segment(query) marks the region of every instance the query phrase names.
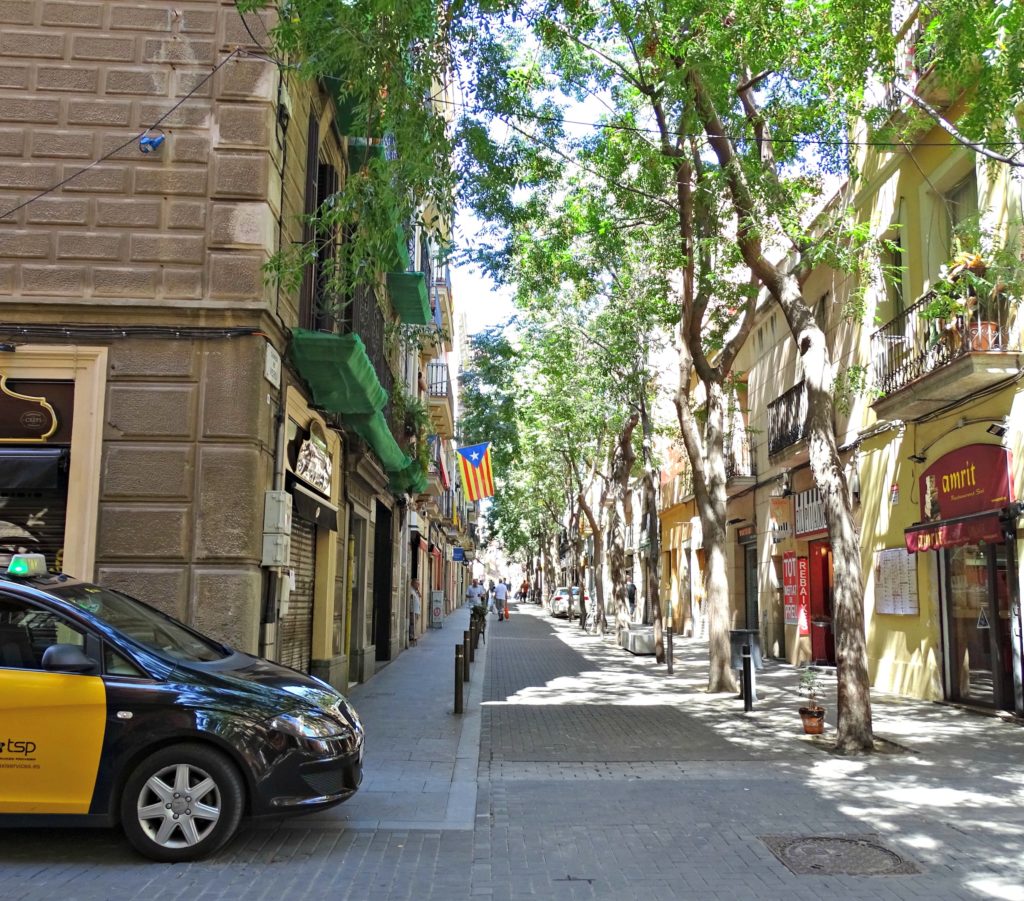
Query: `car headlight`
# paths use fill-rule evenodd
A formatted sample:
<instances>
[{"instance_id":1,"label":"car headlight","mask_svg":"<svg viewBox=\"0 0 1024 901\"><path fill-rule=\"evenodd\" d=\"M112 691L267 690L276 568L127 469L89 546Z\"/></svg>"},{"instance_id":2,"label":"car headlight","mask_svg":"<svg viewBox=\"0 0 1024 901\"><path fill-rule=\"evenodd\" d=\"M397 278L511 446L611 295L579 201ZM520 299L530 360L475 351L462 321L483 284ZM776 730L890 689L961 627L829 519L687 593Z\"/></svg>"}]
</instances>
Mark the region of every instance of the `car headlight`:
<instances>
[{"instance_id":1,"label":"car headlight","mask_svg":"<svg viewBox=\"0 0 1024 901\"><path fill-rule=\"evenodd\" d=\"M344 737L351 734L351 729L322 714L305 713L307 714L281 714L273 718L268 724L270 730L308 740L318 740Z\"/></svg>"}]
</instances>

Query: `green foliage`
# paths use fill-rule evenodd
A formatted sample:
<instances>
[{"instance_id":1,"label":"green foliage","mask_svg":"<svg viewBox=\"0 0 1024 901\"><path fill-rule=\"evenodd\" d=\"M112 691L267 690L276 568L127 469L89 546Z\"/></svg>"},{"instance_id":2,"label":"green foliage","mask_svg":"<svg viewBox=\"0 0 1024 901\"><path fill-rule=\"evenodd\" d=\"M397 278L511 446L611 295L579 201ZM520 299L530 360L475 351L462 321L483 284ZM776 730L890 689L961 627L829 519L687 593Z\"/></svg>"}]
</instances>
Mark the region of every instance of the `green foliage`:
<instances>
[{"instance_id":1,"label":"green foliage","mask_svg":"<svg viewBox=\"0 0 1024 901\"><path fill-rule=\"evenodd\" d=\"M817 670L812 667L808 666L801 670L798 688L799 693L808 698L809 706L813 707L817 706L818 698L824 693L824 684Z\"/></svg>"},{"instance_id":2,"label":"green foliage","mask_svg":"<svg viewBox=\"0 0 1024 901\"><path fill-rule=\"evenodd\" d=\"M286 64L285 77L322 85L352 122L347 127L350 169L339 190L312 217L314 241L285 250L271 261L267 271L291 290L298 286L304 265L314 259L319 245L343 236L325 262L326 294L335 298L336 313L357 284L373 284L379 273L400 269L395 243L395 227L407 229L418 217L428 197L438 215L422 225L435 232L442 221L451 221L455 181L451 163L451 148L444 106L429 101L451 67L451 20L433 0L343 0L286 0L278 4L277 24L271 29L272 52ZM270 0L240 0L242 11L270 6ZM304 128L305 123L292 123L291 128Z\"/></svg>"},{"instance_id":3,"label":"green foliage","mask_svg":"<svg viewBox=\"0 0 1024 901\"><path fill-rule=\"evenodd\" d=\"M870 369L867 365L853 364L838 371L834 380L833 393L836 409L844 415L849 413L855 398L864 394L868 391Z\"/></svg>"}]
</instances>

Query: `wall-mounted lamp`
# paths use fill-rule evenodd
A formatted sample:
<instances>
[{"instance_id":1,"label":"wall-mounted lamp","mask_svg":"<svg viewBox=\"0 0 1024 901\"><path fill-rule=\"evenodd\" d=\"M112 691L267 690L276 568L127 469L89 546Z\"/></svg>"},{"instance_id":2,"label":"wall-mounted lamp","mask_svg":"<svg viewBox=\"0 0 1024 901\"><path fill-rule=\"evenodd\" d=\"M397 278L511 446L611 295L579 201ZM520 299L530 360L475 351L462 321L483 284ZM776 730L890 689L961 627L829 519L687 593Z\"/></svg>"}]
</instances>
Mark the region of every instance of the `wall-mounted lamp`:
<instances>
[{"instance_id":1,"label":"wall-mounted lamp","mask_svg":"<svg viewBox=\"0 0 1024 901\"><path fill-rule=\"evenodd\" d=\"M791 472L787 470L788 471L783 472L780 478L781 496L786 497L793 495L792 484L792 479Z\"/></svg>"},{"instance_id":2,"label":"wall-mounted lamp","mask_svg":"<svg viewBox=\"0 0 1024 901\"><path fill-rule=\"evenodd\" d=\"M990 424L986 430L987 433L1000 438L1004 437L1008 431L1008 427L1005 420L999 422Z\"/></svg>"}]
</instances>

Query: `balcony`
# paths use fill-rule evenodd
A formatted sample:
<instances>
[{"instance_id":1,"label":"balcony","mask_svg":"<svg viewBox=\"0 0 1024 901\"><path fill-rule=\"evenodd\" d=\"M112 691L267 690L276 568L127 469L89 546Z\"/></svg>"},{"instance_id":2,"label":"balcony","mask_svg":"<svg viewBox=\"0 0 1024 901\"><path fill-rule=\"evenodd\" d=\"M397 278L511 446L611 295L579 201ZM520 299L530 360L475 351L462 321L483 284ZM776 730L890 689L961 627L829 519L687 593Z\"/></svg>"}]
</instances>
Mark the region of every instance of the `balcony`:
<instances>
[{"instance_id":1,"label":"balcony","mask_svg":"<svg viewBox=\"0 0 1024 901\"><path fill-rule=\"evenodd\" d=\"M915 11L907 20L897 38L896 59L902 82L924 101L942 110L948 108L952 100L951 86L939 80L935 72L935 60L924 39L927 23L922 21L920 13ZM911 106L909 99L891 85L885 87L883 106L887 111L891 122L904 115Z\"/></svg>"},{"instance_id":2,"label":"balcony","mask_svg":"<svg viewBox=\"0 0 1024 901\"><path fill-rule=\"evenodd\" d=\"M807 394L805 382L801 379L798 383L767 405L768 433L768 448L769 456L778 456L800 444L807 437Z\"/></svg>"},{"instance_id":3,"label":"balcony","mask_svg":"<svg viewBox=\"0 0 1024 901\"><path fill-rule=\"evenodd\" d=\"M427 395L429 412L437 434L445 438L454 438L454 401L448 365L443 360L435 360L428 364L427 375Z\"/></svg>"},{"instance_id":4,"label":"balcony","mask_svg":"<svg viewBox=\"0 0 1024 901\"><path fill-rule=\"evenodd\" d=\"M1006 302L966 305L964 314L945 320L926 316L925 311L935 298L935 292L929 291L903 312L877 330L871 338L874 384L879 396L872 406L879 417L906 419L930 413L952 402L974 394L1018 374L1020 370L1020 337L1012 322L1014 312Z\"/></svg>"},{"instance_id":5,"label":"balcony","mask_svg":"<svg viewBox=\"0 0 1024 901\"><path fill-rule=\"evenodd\" d=\"M427 494L435 498L443 496L450 486L450 478L441 456L443 452L442 441L435 435L429 438L430 447L429 462L427 470Z\"/></svg>"},{"instance_id":6,"label":"balcony","mask_svg":"<svg viewBox=\"0 0 1024 901\"><path fill-rule=\"evenodd\" d=\"M732 496L756 484L756 469L754 457L751 451L748 431L744 428L735 430L727 433L724 442L726 475L727 481L727 495Z\"/></svg>"}]
</instances>

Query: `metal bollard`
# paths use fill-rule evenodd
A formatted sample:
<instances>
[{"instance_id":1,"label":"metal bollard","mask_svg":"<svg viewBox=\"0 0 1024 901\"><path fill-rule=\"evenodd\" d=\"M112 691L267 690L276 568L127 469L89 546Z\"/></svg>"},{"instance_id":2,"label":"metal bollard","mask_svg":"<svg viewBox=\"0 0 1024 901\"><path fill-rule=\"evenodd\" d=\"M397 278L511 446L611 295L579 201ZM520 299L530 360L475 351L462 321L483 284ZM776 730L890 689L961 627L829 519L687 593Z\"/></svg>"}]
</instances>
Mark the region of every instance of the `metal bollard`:
<instances>
[{"instance_id":1,"label":"metal bollard","mask_svg":"<svg viewBox=\"0 0 1024 901\"><path fill-rule=\"evenodd\" d=\"M455 648L455 668L454 691L454 714L463 714L463 672L464 668L463 657L463 647L458 645Z\"/></svg>"},{"instance_id":2,"label":"metal bollard","mask_svg":"<svg viewBox=\"0 0 1024 901\"><path fill-rule=\"evenodd\" d=\"M469 649L469 657L470 663L475 662L476 636L476 631L475 624L471 623L470 628L467 632L469 643L468 647Z\"/></svg>"},{"instance_id":3,"label":"metal bollard","mask_svg":"<svg viewBox=\"0 0 1024 901\"><path fill-rule=\"evenodd\" d=\"M666 650L667 672L668 675L673 675L673 631L671 625L669 625L666 630Z\"/></svg>"},{"instance_id":4,"label":"metal bollard","mask_svg":"<svg viewBox=\"0 0 1024 901\"><path fill-rule=\"evenodd\" d=\"M755 697L753 681L753 667L750 644L747 644L742 647L742 690L745 712L750 712L753 708L753 701Z\"/></svg>"},{"instance_id":5,"label":"metal bollard","mask_svg":"<svg viewBox=\"0 0 1024 901\"><path fill-rule=\"evenodd\" d=\"M470 639L469 630L464 631L463 646L464 681L470 681L471 664L473 657Z\"/></svg>"}]
</instances>

